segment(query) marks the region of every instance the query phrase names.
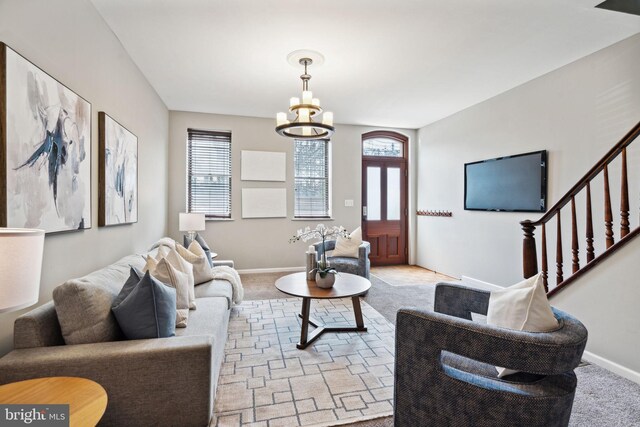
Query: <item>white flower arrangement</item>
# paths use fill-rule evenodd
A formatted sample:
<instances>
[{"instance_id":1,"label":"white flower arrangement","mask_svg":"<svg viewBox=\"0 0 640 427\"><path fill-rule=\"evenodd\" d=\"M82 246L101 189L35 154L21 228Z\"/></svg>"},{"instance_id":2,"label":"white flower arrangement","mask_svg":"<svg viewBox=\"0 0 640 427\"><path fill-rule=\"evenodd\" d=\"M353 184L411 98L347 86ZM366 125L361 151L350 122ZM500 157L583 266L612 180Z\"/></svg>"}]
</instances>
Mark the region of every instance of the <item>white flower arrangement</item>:
<instances>
[{"instance_id":1,"label":"white flower arrangement","mask_svg":"<svg viewBox=\"0 0 640 427\"><path fill-rule=\"evenodd\" d=\"M350 238L348 231L343 226L337 226L327 227L323 224L318 224L315 229L311 229L308 225L305 229L299 229L289 240L290 243L294 243L300 241L306 242L313 239L321 239L323 250L322 257L318 264L317 272L319 273L321 277L325 277L329 273L337 274L336 270L328 266L326 256L326 252L324 249L326 239L330 237L336 237L340 236Z\"/></svg>"}]
</instances>

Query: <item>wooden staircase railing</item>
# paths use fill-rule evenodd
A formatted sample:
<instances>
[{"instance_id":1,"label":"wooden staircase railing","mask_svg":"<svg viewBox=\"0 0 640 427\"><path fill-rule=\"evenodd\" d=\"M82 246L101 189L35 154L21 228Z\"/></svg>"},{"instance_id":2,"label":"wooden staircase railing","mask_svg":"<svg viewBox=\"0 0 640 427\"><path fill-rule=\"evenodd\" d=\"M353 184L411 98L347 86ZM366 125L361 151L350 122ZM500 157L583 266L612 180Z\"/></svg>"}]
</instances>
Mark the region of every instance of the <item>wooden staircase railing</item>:
<instances>
[{"instance_id":1,"label":"wooden staircase railing","mask_svg":"<svg viewBox=\"0 0 640 427\"><path fill-rule=\"evenodd\" d=\"M640 134L640 122L639 122L554 205L537 221L525 220L520 223L524 232L523 247L523 274L526 279L538 273L538 264L537 247L534 235L537 226L541 226L541 266L544 285L549 296L558 292L630 241L635 236L640 233L640 225L633 230L630 229L629 213L629 199L627 161L627 148ZM591 188L591 181L601 173L603 174L605 243L606 249L596 256L594 248L594 239ZM618 157L621 157L620 214L620 228L619 239L616 243L613 227L613 215L609 177L609 164ZM563 272L563 254L561 210L570 203L571 227L571 258L572 274L565 279ZM586 265L580 266L578 228L576 216L576 196L585 190L586 210L585 243L586 247ZM556 286L549 291L547 240L548 224L555 218L556 248Z\"/></svg>"}]
</instances>

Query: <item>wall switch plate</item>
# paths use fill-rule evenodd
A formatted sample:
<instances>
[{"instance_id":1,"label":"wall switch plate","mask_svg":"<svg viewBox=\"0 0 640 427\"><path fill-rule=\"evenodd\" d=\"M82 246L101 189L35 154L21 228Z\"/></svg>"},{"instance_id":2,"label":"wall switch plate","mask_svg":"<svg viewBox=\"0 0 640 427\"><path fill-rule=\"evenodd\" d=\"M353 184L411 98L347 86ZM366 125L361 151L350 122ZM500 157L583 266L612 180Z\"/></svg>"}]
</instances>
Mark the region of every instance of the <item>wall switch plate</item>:
<instances>
[{"instance_id":1,"label":"wall switch plate","mask_svg":"<svg viewBox=\"0 0 640 427\"><path fill-rule=\"evenodd\" d=\"M354 200L350 199L345 199L344 206L347 207L353 207L354 205Z\"/></svg>"}]
</instances>

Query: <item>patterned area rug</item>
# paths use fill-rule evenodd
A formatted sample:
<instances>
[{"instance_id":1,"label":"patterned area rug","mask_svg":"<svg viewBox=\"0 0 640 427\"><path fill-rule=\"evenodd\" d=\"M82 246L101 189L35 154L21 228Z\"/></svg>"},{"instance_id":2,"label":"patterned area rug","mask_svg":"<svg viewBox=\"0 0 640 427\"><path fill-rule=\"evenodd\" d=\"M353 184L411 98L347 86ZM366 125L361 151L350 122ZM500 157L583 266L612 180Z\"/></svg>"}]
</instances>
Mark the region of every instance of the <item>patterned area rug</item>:
<instances>
[{"instance_id":1,"label":"patterned area rug","mask_svg":"<svg viewBox=\"0 0 640 427\"><path fill-rule=\"evenodd\" d=\"M300 336L300 313L301 299L289 298L252 301L246 301L232 309L224 361L218 385L212 426L332 426L392 415L394 328L385 318L365 302L361 302L364 320L368 331L361 333L326 333L303 351L295 348ZM355 325L350 298L331 300L312 300L311 316L328 324Z\"/></svg>"}]
</instances>

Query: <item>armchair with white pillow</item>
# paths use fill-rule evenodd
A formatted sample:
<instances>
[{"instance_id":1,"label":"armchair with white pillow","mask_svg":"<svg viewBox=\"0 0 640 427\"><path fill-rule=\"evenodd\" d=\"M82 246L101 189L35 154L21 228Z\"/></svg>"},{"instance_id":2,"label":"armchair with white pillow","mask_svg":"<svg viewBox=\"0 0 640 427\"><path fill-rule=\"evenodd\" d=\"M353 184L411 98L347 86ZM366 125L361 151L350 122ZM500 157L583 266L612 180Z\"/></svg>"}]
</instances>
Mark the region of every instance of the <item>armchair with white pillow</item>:
<instances>
[{"instance_id":1,"label":"armchair with white pillow","mask_svg":"<svg viewBox=\"0 0 640 427\"><path fill-rule=\"evenodd\" d=\"M577 382L574 370L579 364L587 341L587 331L581 322L570 315L549 306L539 278L535 277L495 293L442 282L436 285L434 309L400 309L397 314L394 413L395 427L423 425L524 426L568 426ZM472 321L472 313L487 315L487 323Z\"/></svg>"},{"instance_id":2,"label":"armchair with white pillow","mask_svg":"<svg viewBox=\"0 0 640 427\"><path fill-rule=\"evenodd\" d=\"M332 252L327 258L328 263L339 272L349 273L361 276L369 279L370 275L370 262L369 258L370 248L370 243L362 240L361 228L359 227L351 233L349 239L339 236L337 240L328 240L323 244L322 242L314 244L317 256L317 261L320 261L322 255L325 251Z\"/></svg>"}]
</instances>

